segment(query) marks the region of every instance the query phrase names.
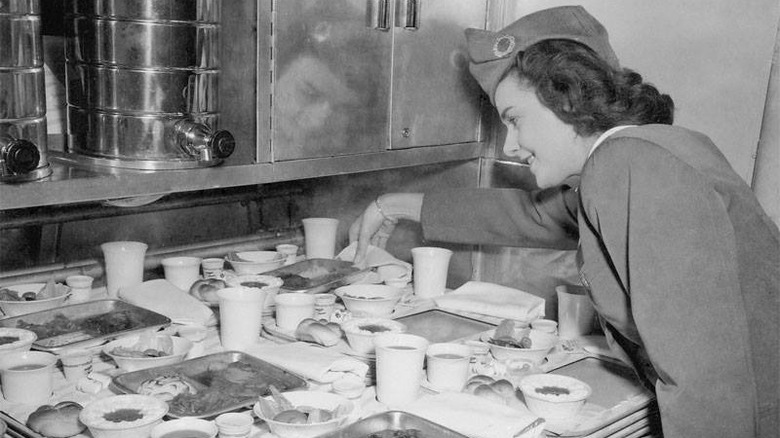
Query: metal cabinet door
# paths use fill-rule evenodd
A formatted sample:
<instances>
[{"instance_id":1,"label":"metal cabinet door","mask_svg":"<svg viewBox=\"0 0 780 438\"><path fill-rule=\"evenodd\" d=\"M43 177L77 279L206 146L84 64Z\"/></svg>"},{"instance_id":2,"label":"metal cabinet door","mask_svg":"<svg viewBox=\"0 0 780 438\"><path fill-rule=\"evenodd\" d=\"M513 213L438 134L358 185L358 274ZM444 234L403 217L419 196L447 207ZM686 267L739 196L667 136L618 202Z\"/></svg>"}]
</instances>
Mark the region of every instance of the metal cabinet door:
<instances>
[{"instance_id":1,"label":"metal cabinet door","mask_svg":"<svg viewBox=\"0 0 780 438\"><path fill-rule=\"evenodd\" d=\"M468 71L468 59L464 30L469 27L486 28L487 0L396 0L394 36L391 143L392 149L471 142L478 140L480 117L480 88Z\"/></svg>"},{"instance_id":2,"label":"metal cabinet door","mask_svg":"<svg viewBox=\"0 0 780 438\"><path fill-rule=\"evenodd\" d=\"M392 39L392 32L375 29L372 25L376 2L364 0L277 0L274 4L274 62L272 116L272 152L274 161L356 154L387 149Z\"/></svg>"}]
</instances>

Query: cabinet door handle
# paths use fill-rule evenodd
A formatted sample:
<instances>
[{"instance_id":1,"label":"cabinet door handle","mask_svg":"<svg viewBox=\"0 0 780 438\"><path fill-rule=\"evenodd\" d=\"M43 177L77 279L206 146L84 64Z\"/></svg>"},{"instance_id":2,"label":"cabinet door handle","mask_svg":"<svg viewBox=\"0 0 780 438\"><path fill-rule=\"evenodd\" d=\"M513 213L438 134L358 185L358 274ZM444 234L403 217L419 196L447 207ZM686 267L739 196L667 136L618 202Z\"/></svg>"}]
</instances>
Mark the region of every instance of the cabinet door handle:
<instances>
[{"instance_id":1,"label":"cabinet door handle","mask_svg":"<svg viewBox=\"0 0 780 438\"><path fill-rule=\"evenodd\" d=\"M372 21L371 25L374 29L386 31L390 28L389 21L389 0L374 0L372 3L375 12L372 16Z\"/></svg>"},{"instance_id":2,"label":"cabinet door handle","mask_svg":"<svg viewBox=\"0 0 780 438\"><path fill-rule=\"evenodd\" d=\"M421 0L400 0L402 10L400 16L403 20L402 27L406 30L417 30L419 27L419 11Z\"/></svg>"}]
</instances>

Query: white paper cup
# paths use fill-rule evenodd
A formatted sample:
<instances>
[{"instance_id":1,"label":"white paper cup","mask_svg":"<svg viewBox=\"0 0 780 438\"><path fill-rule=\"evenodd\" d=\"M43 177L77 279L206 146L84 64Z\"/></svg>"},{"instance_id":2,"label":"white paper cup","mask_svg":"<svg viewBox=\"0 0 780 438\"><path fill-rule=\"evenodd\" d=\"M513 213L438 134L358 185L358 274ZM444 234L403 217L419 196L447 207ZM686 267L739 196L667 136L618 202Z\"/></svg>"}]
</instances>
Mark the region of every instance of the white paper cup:
<instances>
[{"instance_id":1,"label":"white paper cup","mask_svg":"<svg viewBox=\"0 0 780 438\"><path fill-rule=\"evenodd\" d=\"M214 419L219 431L220 438L225 437L235 438L244 437L248 437L251 431L254 420L250 414L245 412L240 413L235 412L221 414Z\"/></svg>"},{"instance_id":2,"label":"white paper cup","mask_svg":"<svg viewBox=\"0 0 780 438\"><path fill-rule=\"evenodd\" d=\"M8 402L35 405L39 405L45 402L53 395L53 370L57 360L56 356L49 353L33 351L26 351L3 354L0 358L0 380L4 397Z\"/></svg>"},{"instance_id":3,"label":"white paper cup","mask_svg":"<svg viewBox=\"0 0 780 438\"><path fill-rule=\"evenodd\" d=\"M236 350L245 352L252 346L258 342L262 325L262 305L266 295L266 291L241 287L232 287L222 289L217 292L219 298L220 320L219 334L222 345L225 350Z\"/></svg>"},{"instance_id":4,"label":"white paper cup","mask_svg":"<svg viewBox=\"0 0 780 438\"><path fill-rule=\"evenodd\" d=\"M299 247L293 244L280 244L275 246L276 251L281 254L285 256L285 260L284 264L287 265L294 264L297 259L297 254Z\"/></svg>"},{"instance_id":5,"label":"white paper cup","mask_svg":"<svg viewBox=\"0 0 780 438\"><path fill-rule=\"evenodd\" d=\"M88 349L70 349L68 350L64 350L59 356L63 369L64 374L66 379L71 382L77 382L88 375L92 370L92 363L93 359L92 354Z\"/></svg>"},{"instance_id":6,"label":"white paper cup","mask_svg":"<svg viewBox=\"0 0 780 438\"><path fill-rule=\"evenodd\" d=\"M101 248L104 255L106 270L106 283L107 293L109 298L118 298L118 293L121 288L137 285L143 283L144 261L148 245L142 242L124 241L101 243Z\"/></svg>"},{"instance_id":7,"label":"white paper cup","mask_svg":"<svg viewBox=\"0 0 780 438\"><path fill-rule=\"evenodd\" d=\"M424 298L434 298L444 294L446 287L449 263L453 252L449 249L434 247L416 247L411 250L413 259L413 281L414 293L417 297Z\"/></svg>"},{"instance_id":8,"label":"white paper cup","mask_svg":"<svg viewBox=\"0 0 780 438\"><path fill-rule=\"evenodd\" d=\"M204 258L201 263L203 272L203 278L220 278L223 276L224 264L224 259L220 258Z\"/></svg>"},{"instance_id":9,"label":"white paper cup","mask_svg":"<svg viewBox=\"0 0 780 438\"><path fill-rule=\"evenodd\" d=\"M332 259L335 257L337 232L338 228L339 220L332 218L306 218L302 220L304 228L306 257L309 259L317 258Z\"/></svg>"},{"instance_id":10,"label":"white paper cup","mask_svg":"<svg viewBox=\"0 0 780 438\"><path fill-rule=\"evenodd\" d=\"M151 438L161 438L184 437L194 436L213 438L217 436L218 428L214 422L202 419L194 418L181 418L167 421L166 421L155 426L151 431ZM189 431L190 435L185 434ZM199 434L195 435L196 431Z\"/></svg>"},{"instance_id":11,"label":"white paper cup","mask_svg":"<svg viewBox=\"0 0 780 438\"><path fill-rule=\"evenodd\" d=\"M191 257L184 256L178 257L163 258L162 263L164 269L165 279L181 290L188 291L194 282L198 280L202 259L197 257Z\"/></svg>"},{"instance_id":12,"label":"white paper cup","mask_svg":"<svg viewBox=\"0 0 780 438\"><path fill-rule=\"evenodd\" d=\"M568 339L572 339L587 335L591 332L595 315L595 310L585 288L581 286L563 285L555 287L558 301L558 333L561 338Z\"/></svg>"},{"instance_id":13,"label":"white paper cup","mask_svg":"<svg viewBox=\"0 0 780 438\"><path fill-rule=\"evenodd\" d=\"M66 283L71 289L71 295L69 299L69 303L78 303L90 300L91 296L92 284L94 280L93 277L85 275L74 275L66 277L65 281Z\"/></svg>"},{"instance_id":14,"label":"white paper cup","mask_svg":"<svg viewBox=\"0 0 780 438\"><path fill-rule=\"evenodd\" d=\"M314 295L303 293L285 293L283 294L277 294L275 298L276 312L276 323L278 328L289 331L295 331L302 320L313 317L316 298Z\"/></svg>"},{"instance_id":15,"label":"white paper cup","mask_svg":"<svg viewBox=\"0 0 780 438\"><path fill-rule=\"evenodd\" d=\"M423 365L428 343L426 339L417 335L403 334L383 334L376 337L374 341L376 358L376 386L377 400L391 408L400 408L407 405L417 399L423 374Z\"/></svg>"},{"instance_id":16,"label":"white paper cup","mask_svg":"<svg viewBox=\"0 0 780 438\"><path fill-rule=\"evenodd\" d=\"M470 367L471 348L465 344L447 343L437 343L429 346L426 353L427 371L428 382L436 389L442 391L453 391L458 392L462 390L467 381Z\"/></svg>"},{"instance_id":17,"label":"white paper cup","mask_svg":"<svg viewBox=\"0 0 780 438\"><path fill-rule=\"evenodd\" d=\"M531 328L547 333L557 335L558 333L558 324L556 321L548 319L538 319L531 322Z\"/></svg>"}]
</instances>

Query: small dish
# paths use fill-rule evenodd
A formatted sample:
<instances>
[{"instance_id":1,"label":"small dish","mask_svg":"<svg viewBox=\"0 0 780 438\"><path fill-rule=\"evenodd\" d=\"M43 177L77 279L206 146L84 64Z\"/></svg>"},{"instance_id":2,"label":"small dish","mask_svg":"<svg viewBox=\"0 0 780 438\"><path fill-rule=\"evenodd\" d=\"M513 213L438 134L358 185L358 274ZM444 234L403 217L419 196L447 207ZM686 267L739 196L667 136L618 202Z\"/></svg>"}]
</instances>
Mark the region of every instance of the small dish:
<instances>
[{"instance_id":1,"label":"small dish","mask_svg":"<svg viewBox=\"0 0 780 438\"><path fill-rule=\"evenodd\" d=\"M567 376L552 374L533 374L525 377L520 381L519 387L523 394L527 407L535 414L546 419L570 418L578 413L592 392L591 388L586 382Z\"/></svg>"},{"instance_id":2,"label":"small dish","mask_svg":"<svg viewBox=\"0 0 780 438\"><path fill-rule=\"evenodd\" d=\"M47 287L47 283L30 283L10 286L4 288L16 294L20 300L7 299L5 300L0 299L0 310L7 316L17 316L56 308L62 306L69 297L71 289L70 287L60 283L54 284L54 290L49 292L43 291ZM21 297L26 294L32 294L36 297L30 301L22 300Z\"/></svg>"}]
</instances>

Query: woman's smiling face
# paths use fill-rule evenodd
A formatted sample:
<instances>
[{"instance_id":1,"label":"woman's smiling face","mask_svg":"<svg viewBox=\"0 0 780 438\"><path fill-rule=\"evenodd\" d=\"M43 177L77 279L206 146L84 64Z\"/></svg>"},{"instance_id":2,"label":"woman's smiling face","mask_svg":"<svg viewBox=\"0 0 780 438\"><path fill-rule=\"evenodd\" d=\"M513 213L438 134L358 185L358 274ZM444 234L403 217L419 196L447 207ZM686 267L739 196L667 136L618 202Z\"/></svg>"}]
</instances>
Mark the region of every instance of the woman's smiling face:
<instances>
[{"instance_id":1,"label":"woman's smiling face","mask_svg":"<svg viewBox=\"0 0 780 438\"><path fill-rule=\"evenodd\" d=\"M577 134L572 126L563 122L549 109L540 102L533 88L520 79L516 72L511 72L498 85L495 95L495 104L503 122L507 128L507 136L503 150L506 155L518 158L529 165L539 187L546 188L561 184L567 178L579 174L586 160L591 146L597 137L582 137Z\"/></svg>"}]
</instances>

